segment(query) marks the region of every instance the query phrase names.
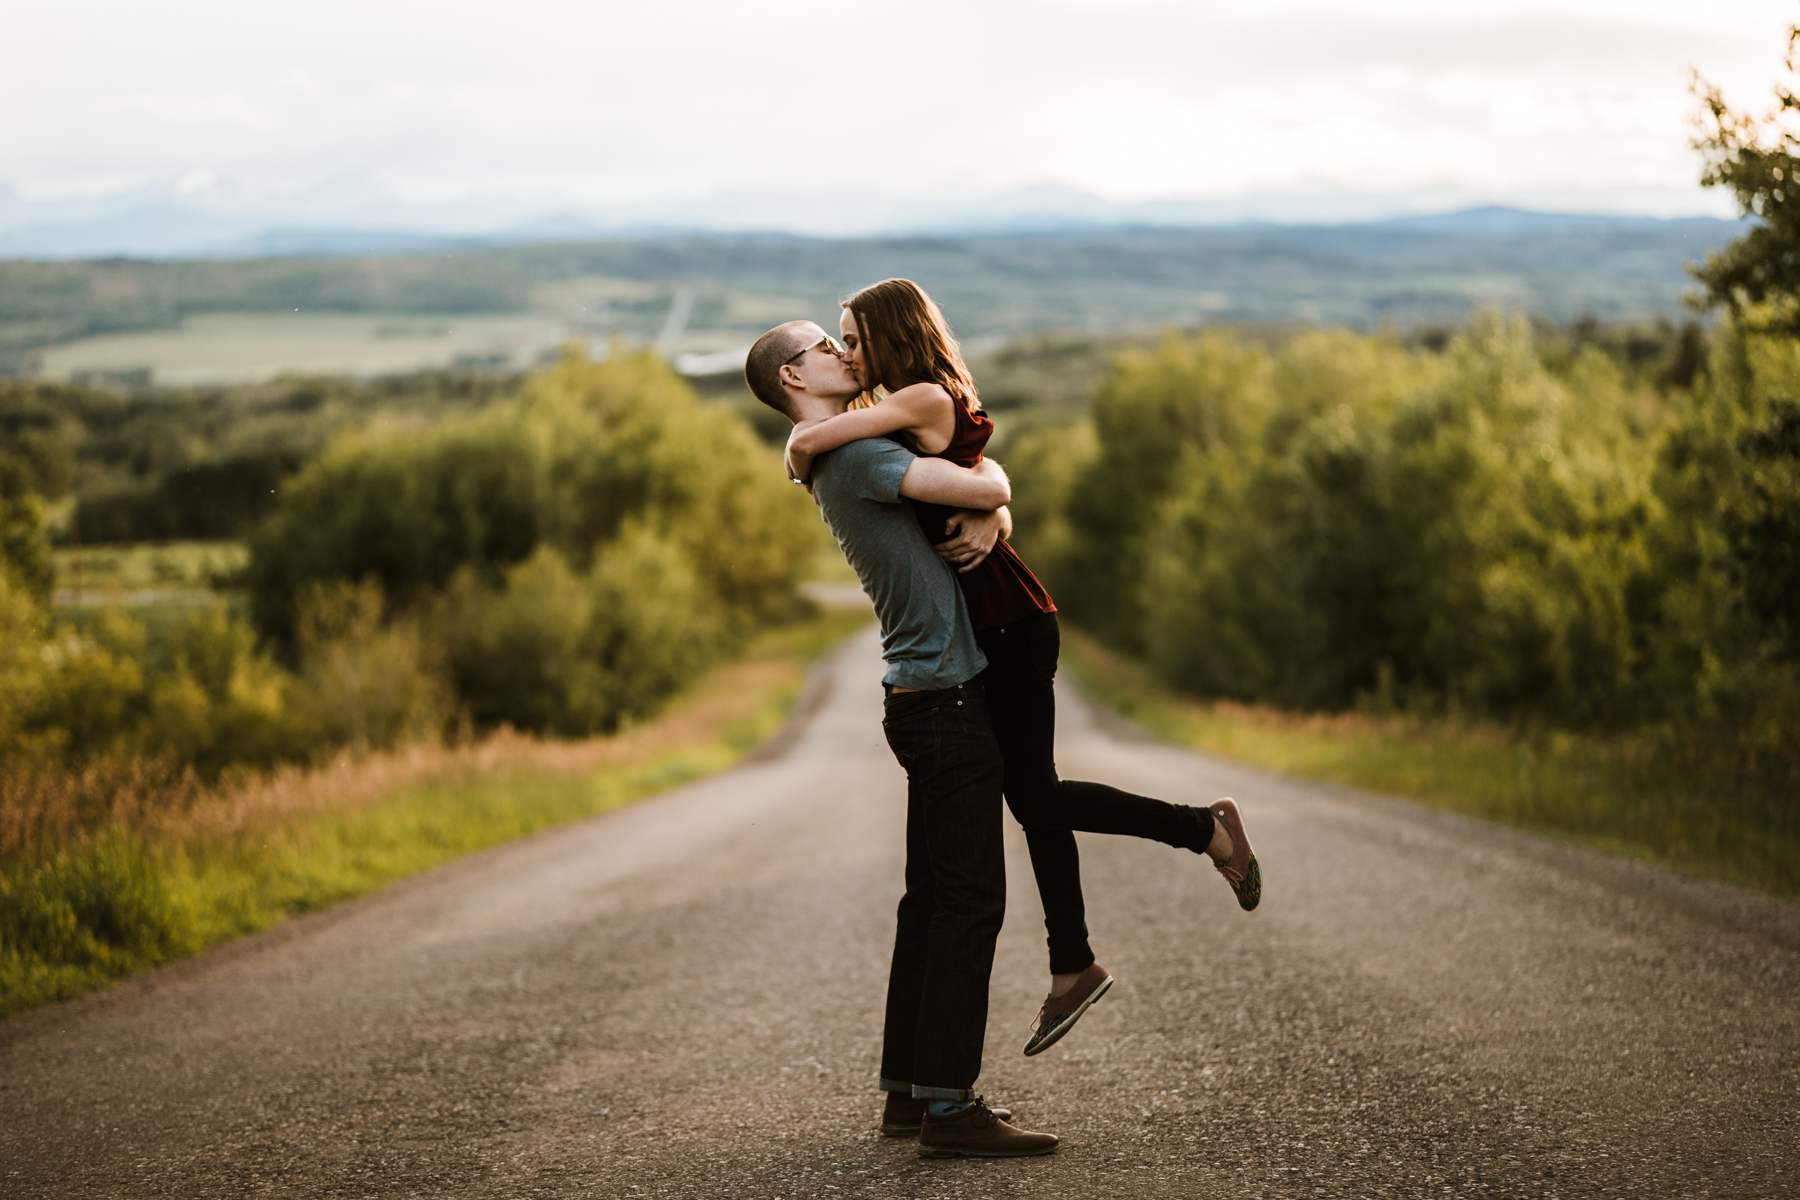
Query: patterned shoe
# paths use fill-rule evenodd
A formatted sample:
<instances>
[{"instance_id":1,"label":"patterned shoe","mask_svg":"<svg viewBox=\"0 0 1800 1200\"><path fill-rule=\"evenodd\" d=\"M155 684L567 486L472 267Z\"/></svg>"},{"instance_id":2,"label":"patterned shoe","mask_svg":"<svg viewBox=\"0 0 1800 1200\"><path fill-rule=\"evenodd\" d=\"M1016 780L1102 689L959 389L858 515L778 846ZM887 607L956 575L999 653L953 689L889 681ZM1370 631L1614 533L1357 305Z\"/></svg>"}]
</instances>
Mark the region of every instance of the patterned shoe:
<instances>
[{"instance_id":1,"label":"patterned shoe","mask_svg":"<svg viewBox=\"0 0 1800 1200\"><path fill-rule=\"evenodd\" d=\"M1113 984L1113 976L1097 963L1092 963L1085 969L1072 988L1060 995L1047 996L1040 1010L1023 1053L1027 1056L1033 1056L1048 1048L1068 1032L1093 1003L1099 1000Z\"/></svg>"},{"instance_id":2,"label":"patterned shoe","mask_svg":"<svg viewBox=\"0 0 1800 1200\"><path fill-rule=\"evenodd\" d=\"M1233 844L1233 854L1229 863L1214 862L1215 867L1230 885L1242 909L1246 911L1254 910L1260 901L1262 883L1259 865L1244 831L1241 815L1234 799L1224 798L1211 805L1209 809L1215 820L1222 825Z\"/></svg>"}]
</instances>

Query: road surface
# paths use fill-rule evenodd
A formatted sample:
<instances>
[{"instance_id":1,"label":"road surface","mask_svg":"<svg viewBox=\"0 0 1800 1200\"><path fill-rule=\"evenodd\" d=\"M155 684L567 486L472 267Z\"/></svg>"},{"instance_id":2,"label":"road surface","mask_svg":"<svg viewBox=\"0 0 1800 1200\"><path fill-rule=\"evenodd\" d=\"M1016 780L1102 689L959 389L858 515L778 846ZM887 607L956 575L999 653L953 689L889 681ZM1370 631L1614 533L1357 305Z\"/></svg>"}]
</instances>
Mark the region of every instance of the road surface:
<instances>
[{"instance_id":1,"label":"road surface","mask_svg":"<svg viewBox=\"0 0 1800 1200\"><path fill-rule=\"evenodd\" d=\"M1246 916L1201 859L1157 845L1082 835L1091 927L1097 952L1120 982L1067 1040L1033 1060L1018 1053L1045 985L1040 911L1016 828L1009 839L1009 915L995 966L984 1092L1064 1140L1058 1155L1015 1162L923 1162L908 1143L876 1137L878 1017L900 872L903 782L880 737L875 641L865 633L824 663L801 718L756 762L641 805L496 850L76 1002L0 1022L0 1197L975 1197L1772 1196L1800 1194L1800 906L1367 795L1271 777L1144 740L1064 694L1062 771L1195 802L1238 796L1266 873L1262 910Z\"/></svg>"}]
</instances>

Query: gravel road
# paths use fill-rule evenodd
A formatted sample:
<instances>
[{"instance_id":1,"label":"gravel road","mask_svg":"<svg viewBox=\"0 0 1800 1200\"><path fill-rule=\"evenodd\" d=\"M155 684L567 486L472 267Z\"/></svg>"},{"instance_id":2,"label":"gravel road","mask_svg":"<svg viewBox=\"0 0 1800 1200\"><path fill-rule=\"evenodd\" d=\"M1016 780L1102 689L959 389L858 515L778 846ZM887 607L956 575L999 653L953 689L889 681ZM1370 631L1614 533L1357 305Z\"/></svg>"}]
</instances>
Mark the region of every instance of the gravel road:
<instances>
[{"instance_id":1,"label":"gravel road","mask_svg":"<svg viewBox=\"0 0 1800 1200\"><path fill-rule=\"evenodd\" d=\"M590 822L501 848L76 1002L0 1021L0 1197L969 1197L1800 1196L1800 906L1368 795L1273 777L1147 741L1064 693L1062 772L1195 802L1236 795L1265 869L1265 902L1246 916L1202 859L1157 845L1082 835L1092 940L1119 983L1067 1040L1037 1059L1018 1053L1045 985L1041 914L1016 827L1009 835L1009 916L995 965L984 1092L1064 1140L1058 1155L1015 1162L931 1162L876 1134L879 1016L899 878L904 782L880 737L875 638L859 634L820 668L801 718L757 759L729 773Z\"/></svg>"}]
</instances>

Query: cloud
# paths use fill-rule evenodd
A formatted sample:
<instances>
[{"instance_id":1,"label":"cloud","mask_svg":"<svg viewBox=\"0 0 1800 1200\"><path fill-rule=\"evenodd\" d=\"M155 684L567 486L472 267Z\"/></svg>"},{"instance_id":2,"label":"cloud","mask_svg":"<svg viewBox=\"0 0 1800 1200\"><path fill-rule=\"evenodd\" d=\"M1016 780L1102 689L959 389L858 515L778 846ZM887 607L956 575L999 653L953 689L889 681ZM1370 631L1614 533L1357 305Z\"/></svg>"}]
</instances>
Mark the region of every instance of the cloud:
<instances>
[{"instance_id":1,"label":"cloud","mask_svg":"<svg viewBox=\"0 0 1800 1200\"><path fill-rule=\"evenodd\" d=\"M87 179L179 180L205 163L217 198L316 192L321 185L449 203L477 195L534 209L640 204L734 189L856 189L897 194L989 190L1048 178L1121 198L1382 179L1398 189L1445 182L1488 191L1639 189L1662 200L1686 187L1699 207L1685 76L1698 65L1742 102L1759 102L1777 71L1790 5L1774 0L1722 0L1704 5L1518 0L1498 10L1469 11L1410 0L1345 7L1293 0L1198 5L1170 0L924 0L770 7L722 1L622 8L546 0L265 3L16 0L8 35L21 47L0 86L0 164L26 194Z\"/></svg>"}]
</instances>

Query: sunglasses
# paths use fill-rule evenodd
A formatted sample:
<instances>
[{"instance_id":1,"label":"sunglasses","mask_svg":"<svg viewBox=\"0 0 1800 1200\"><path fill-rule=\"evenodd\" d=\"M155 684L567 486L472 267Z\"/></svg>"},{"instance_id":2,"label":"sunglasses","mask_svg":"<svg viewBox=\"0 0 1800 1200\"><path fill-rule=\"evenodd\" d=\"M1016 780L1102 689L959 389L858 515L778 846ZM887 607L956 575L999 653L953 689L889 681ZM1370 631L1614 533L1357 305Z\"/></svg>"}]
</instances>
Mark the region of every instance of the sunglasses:
<instances>
[{"instance_id":1,"label":"sunglasses","mask_svg":"<svg viewBox=\"0 0 1800 1200\"><path fill-rule=\"evenodd\" d=\"M802 349L786 360L783 365L788 365L797 361L807 353L814 350L822 350L836 357L843 358L847 352L843 346L831 335L827 335L818 342Z\"/></svg>"}]
</instances>

